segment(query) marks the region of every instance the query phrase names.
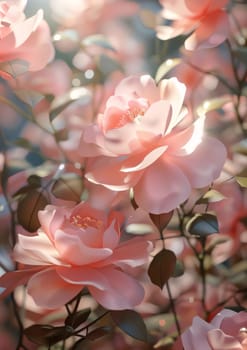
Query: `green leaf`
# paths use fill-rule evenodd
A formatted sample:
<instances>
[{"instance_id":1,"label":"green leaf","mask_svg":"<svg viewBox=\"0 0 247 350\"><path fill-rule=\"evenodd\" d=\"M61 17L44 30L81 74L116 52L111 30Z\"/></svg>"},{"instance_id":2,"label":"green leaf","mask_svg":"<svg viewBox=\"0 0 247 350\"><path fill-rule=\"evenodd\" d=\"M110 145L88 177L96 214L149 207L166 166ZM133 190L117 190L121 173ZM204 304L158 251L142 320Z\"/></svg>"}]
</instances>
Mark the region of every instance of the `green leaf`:
<instances>
[{"instance_id":1,"label":"green leaf","mask_svg":"<svg viewBox=\"0 0 247 350\"><path fill-rule=\"evenodd\" d=\"M245 139L241 140L241 141L237 143L232 146L232 151L243 155L246 156L247 156L247 139Z\"/></svg>"},{"instance_id":2,"label":"green leaf","mask_svg":"<svg viewBox=\"0 0 247 350\"><path fill-rule=\"evenodd\" d=\"M176 256L171 250L163 249L156 255L154 257L150 265L148 270L148 274L152 282L153 283L158 286L162 289L165 284L168 280L173 274L175 270L176 262Z\"/></svg>"},{"instance_id":3,"label":"green leaf","mask_svg":"<svg viewBox=\"0 0 247 350\"><path fill-rule=\"evenodd\" d=\"M81 43L83 47L88 46L98 46L102 48L110 50L116 52L116 50L112 45L108 39L104 35L100 34L94 34L96 35L91 35L83 39Z\"/></svg>"},{"instance_id":4,"label":"green leaf","mask_svg":"<svg viewBox=\"0 0 247 350\"><path fill-rule=\"evenodd\" d=\"M119 311L111 311L111 316L116 325L124 332L130 336L138 340L145 342L147 342L148 335L146 326L142 318L136 311L130 310L123 310Z\"/></svg>"},{"instance_id":5,"label":"green leaf","mask_svg":"<svg viewBox=\"0 0 247 350\"><path fill-rule=\"evenodd\" d=\"M51 122L66 108L72 103L78 100L82 103L86 105L91 101L91 94L89 90L87 88L83 87L77 87L73 88L67 93L61 96L56 97L52 102L51 105L50 113L49 117Z\"/></svg>"},{"instance_id":6,"label":"green leaf","mask_svg":"<svg viewBox=\"0 0 247 350\"><path fill-rule=\"evenodd\" d=\"M179 260L176 260L176 263L174 271L172 275L172 277L179 277L183 275L185 270L185 268L183 262Z\"/></svg>"},{"instance_id":7,"label":"green leaf","mask_svg":"<svg viewBox=\"0 0 247 350\"><path fill-rule=\"evenodd\" d=\"M121 64L117 60L110 57L106 55L102 54L100 55L99 56L97 62L97 67L104 77L107 77L112 73L116 71L123 71L123 68Z\"/></svg>"},{"instance_id":8,"label":"green leaf","mask_svg":"<svg viewBox=\"0 0 247 350\"><path fill-rule=\"evenodd\" d=\"M27 61L19 59L14 59L14 60L3 62L0 65L0 70L4 72L6 74L2 74L0 75L8 79L13 78L15 78L14 79L23 74L27 72L29 68L29 65Z\"/></svg>"},{"instance_id":9,"label":"green leaf","mask_svg":"<svg viewBox=\"0 0 247 350\"><path fill-rule=\"evenodd\" d=\"M176 66L181 63L181 59L179 58L174 58L172 59L168 59L159 66L156 73L155 77L155 81L158 83L163 79L170 70Z\"/></svg>"},{"instance_id":10,"label":"green leaf","mask_svg":"<svg viewBox=\"0 0 247 350\"><path fill-rule=\"evenodd\" d=\"M61 199L79 202L84 188L83 180L79 175L72 173L65 173L67 174L63 174L60 178L55 181L51 189L52 194L56 197Z\"/></svg>"},{"instance_id":11,"label":"green leaf","mask_svg":"<svg viewBox=\"0 0 247 350\"><path fill-rule=\"evenodd\" d=\"M28 150L31 150L33 147L32 143L27 140L24 138L19 138L15 140L15 145L19 147L21 147Z\"/></svg>"},{"instance_id":12,"label":"green leaf","mask_svg":"<svg viewBox=\"0 0 247 350\"><path fill-rule=\"evenodd\" d=\"M204 115L208 112L215 110L220 109L227 103L232 101L231 96L221 96L208 100L204 101L197 109L197 114L200 115Z\"/></svg>"},{"instance_id":13,"label":"green leaf","mask_svg":"<svg viewBox=\"0 0 247 350\"><path fill-rule=\"evenodd\" d=\"M45 208L45 207L48 203L48 201L44 194L36 189L32 189L26 193L18 202L17 211L17 217L19 224L23 226L24 228L30 232L35 232L40 226L38 215L39 210L41 210Z\"/></svg>"},{"instance_id":14,"label":"green leaf","mask_svg":"<svg viewBox=\"0 0 247 350\"><path fill-rule=\"evenodd\" d=\"M218 202L226 198L223 194L213 189L211 190L210 190L203 195L203 197L199 198L196 202L196 204L206 204L211 203Z\"/></svg>"},{"instance_id":15,"label":"green leaf","mask_svg":"<svg viewBox=\"0 0 247 350\"><path fill-rule=\"evenodd\" d=\"M239 173L236 177L236 181L238 182L241 187L247 188L247 168L244 169L244 170Z\"/></svg>"},{"instance_id":16,"label":"green leaf","mask_svg":"<svg viewBox=\"0 0 247 350\"><path fill-rule=\"evenodd\" d=\"M219 232L218 221L216 216L212 214L206 213L202 214L196 214L187 224L187 229L190 234L195 235L200 237L204 237L214 233L218 233Z\"/></svg>"},{"instance_id":17,"label":"green leaf","mask_svg":"<svg viewBox=\"0 0 247 350\"><path fill-rule=\"evenodd\" d=\"M173 338L170 336L166 336L158 340L158 342L154 345L154 349L158 349L160 348L169 350L167 349L173 349L169 346L172 346L174 343L174 338Z\"/></svg>"}]
</instances>

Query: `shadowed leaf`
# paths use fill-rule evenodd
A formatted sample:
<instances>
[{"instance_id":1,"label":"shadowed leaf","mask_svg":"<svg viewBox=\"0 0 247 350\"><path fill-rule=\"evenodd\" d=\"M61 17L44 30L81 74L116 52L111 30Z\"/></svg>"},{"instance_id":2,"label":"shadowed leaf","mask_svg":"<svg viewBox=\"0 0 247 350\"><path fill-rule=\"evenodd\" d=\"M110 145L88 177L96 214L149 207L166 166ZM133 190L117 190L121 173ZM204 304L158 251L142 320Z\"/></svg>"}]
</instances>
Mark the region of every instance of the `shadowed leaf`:
<instances>
[{"instance_id":1,"label":"shadowed leaf","mask_svg":"<svg viewBox=\"0 0 247 350\"><path fill-rule=\"evenodd\" d=\"M79 202L84 187L82 178L76 174L71 173L68 173L64 174L57 180L54 183L51 190L54 196L61 199L75 201L75 202Z\"/></svg>"},{"instance_id":2,"label":"shadowed leaf","mask_svg":"<svg viewBox=\"0 0 247 350\"><path fill-rule=\"evenodd\" d=\"M162 289L165 284L168 280L173 274L175 270L176 262L176 256L171 250L163 249L156 255L154 257L150 265L148 270L148 274L152 282L153 283L158 286Z\"/></svg>"},{"instance_id":3,"label":"shadowed leaf","mask_svg":"<svg viewBox=\"0 0 247 350\"><path fill-rule=\"evenodd\" d=\"M66 327L56 327L48 325L42 325L36 324L38 325L33 325L29 327L24 330L24 333L27 337L30 340L34 343L40 345L51 345L55 344L61 340L66 339L69 335L66 330Z\"/></svg>"},{"instance_id":4,"label":"shadowed leaf","mask_svg":"<svg viewBox=\"0 0 247 350\"><path fill-rule=\"evenodd\" d=\"M146 326L141 316L136 312L132 310L123 310L119 311L111 311L111 316L116 325L124 332L130 336L141 341L146 342L147 340L147 331Z\"/></svg>"},{"instance_id":5,"label":"shadowed leaf","mask_svg":"<svg viewBox=\"0 0 247 350\"><path fill-rule=\"evenodd\" d=\"M82 101L85 105L88 104L91 100L91 94L89 90L84 87L77 87L73 88L67 93L63 95L56 98L52 101L50 113L50 120L51 122L67 107L72 103L78 100L82 103Z\"/></svg>"},{"instance_id":6,"label":"shadowed leaf","mask_svg":"<svg viewBox=\"0 0 247 350\"><path fill-rule=\"evenodd\" d=\"M104 336L108 335L111 330L111 328L109 327L100 327L93 330L93 331L87 334L86 339L93 340L95 340Z\"/></svg>"},{"instance_id":7,"label":"shadowed leaf","mask_svg":"<svg viewBox=\"0 0 247 350\"><path fill-rule=\"evenodd\" d=\"M43 210L48 203L49 203L47 199L42 192L40 192L36 189L32 189L26 193L26 195L19 200L17 208L17 216L19 224L23 226L24 228L30 232L35 232L40 226L40 224L38 218L38 212L39 210Z\"/></svg>"},{"instance_id":8,"label":"shadowed leaf","mask_svg":"<svg viewBox=\"0 0 247 350\"><path fill-rule=\"evenodd\" d=\"M237 182L238 182L241 187L247 188L247 169L245 169L239 173L236 177Z\"/></svg>"},{"instance_id":9,"label":"shadowed leaf","mask_svg":"<svg viewBox=\"0 0 247 350\"><path fill-rule=\"evenodd\" d=\"M187 229L190 234L195 235L202 237L204 237L211 234L219 232L219 230L217 218L215 215L207 213L203 213L205 214L198 214L193 217L188 223L187 225Z\"/></svg>"},{"instance_id":10,"label":"shadowed leaf","mask_svg":"<svg viewBox=\"0 0 247 350\"><path fill-rule=\"evenodd\" d=\"M91 310L90 308L86 308L68 316L67 317L65 320L65 325L71 326L71 327L75 329L80 325L87 320L91 312Z\"/></svg>"},{"instance_id":11,"label":"shadowed leaf","mask_svg":"<svg viewBox=\"0 0 247 350\"><path fill-rule=\"evenodd\" d=\"M197 200L196 204L206 204L211 203L218 202L226 198L224 195L217 191L213 189L205 193L201 198Z\"/></svg>"},{"instance_id":12,"label":"shadowed leaf","mask_svg":"<svg viewBox=\"0 0 247 350\"><path fill-rule=\"evenodd\" d=\"M156 73L155 77L155 81L158 83L163 79L170 70L180 63L181 63L181 59L179 58L174 58L172 59L168 59L159 66Z\"/></svg>"}]
</instances>

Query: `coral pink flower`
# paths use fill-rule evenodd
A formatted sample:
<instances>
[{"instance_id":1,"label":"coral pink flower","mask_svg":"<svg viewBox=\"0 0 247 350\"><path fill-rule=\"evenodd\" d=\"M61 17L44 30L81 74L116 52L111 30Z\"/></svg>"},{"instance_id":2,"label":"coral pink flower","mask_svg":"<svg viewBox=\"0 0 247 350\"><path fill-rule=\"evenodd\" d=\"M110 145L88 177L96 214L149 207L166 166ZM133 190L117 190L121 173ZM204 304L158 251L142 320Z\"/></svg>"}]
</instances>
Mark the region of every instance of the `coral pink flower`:
<instances>
[{"instance_id":1,"label":"coral pink flower","mask_svg":"<svg viewBox=\"0 0 247 350\"><path fill-rule=\"evenodd\" d=\"M195 317L191 327L182 334L182 342L185 350L195 350L199 348L202 350L220 350L224 349L235 350L247 350L247 330L246 326L247 322L247 313L243 311L238 313L225 309L214 317L210 324L198 317Z\"/></svg>"},{"instance_id":2,"label":"coral pink flower","mask_svg":"<svg viewBox=\"0 0 247 350\"><path fill-rule=\"evenodd\" d=\"M88 160L86 176L89 181L103 185L111 190L122 191L133 188L136 202L143 209L156 214L170 211L178 206L188 198L192 188L201 188L208 185L218 177L225 160L226 154L225 147L217 139L203 135L204 116L200 117L192 124L187 125L185 117L186 110L182 108L185 92L185 85L181 83L175 78L164 80L157 86L149 75L140 76L132 76L123 80L117 87L113 96L108 99L104 113L99 118L99 124L90 126L85 128L81 140L81 154L88 157L97 157Z\"/></svg>"},{"instance_id":3,"label":"coral pink flower","mask_svg":"<svg viewBox=\"0 0 247 350\"><path fill-rule=\"evenodd\" d=\"M27 290L38 306L49 309L57 308L62 306L76 296L86 286L92 296L103 306L110 309L122 309L131 308L140 303L144 296L144 291L139 282L124 271L124 265L135 267L145 263L152 244L144 239L135 238L121 243L119 226L121 222L120 214L113 212L108 215L104 212L91 207L86 203L82 203L74 207L57 207L49 205L44 210L39 212L41 227L38 231L36 236L30 237L19 234L17 244L14 249L14 260L31 267L7 273L0 280L0 286L6 288L3 296L19 285L27 283Z\"/></svg>"},{"instance_id":4,"label":"coral pink flower","mask_svg":"<svg viewBox=\"0 0 247 350\"><path fill-rule=\"evenodd\" d=\"M43 19L43 12L41 9L33 16L27 19L26 19L23 11L27 1L23 0L13 0L9 1L0 1L0 63L11 63L15 70L16 60L19 61L20 65L27 65L26 70L33 71L42 69L54 56L54 49L51 42L50 33L48 25ZM0 68L4 71L4 66Z\"/></svg>"},{"instance_id":5,"label":"coral pink flower","mask_svg":"<svg viewBox=\"0 0 247 350\"><path fill-rule=\"evenodd\" d=\"M162 15L165 19L174 21L170 26L158 26L157 30L157 34L160 39L165 40L170 39L182 34L189 34L193 32L185 41L185 48L189 50L211 48L219 45L226 39L229 31L229 24L228 17L223 7L228 3L228 0L220 0L216 1L212 0L203 0L199 1L189 0L160 0L161 5L164 7Z\"/></svg>"}]
</instances>

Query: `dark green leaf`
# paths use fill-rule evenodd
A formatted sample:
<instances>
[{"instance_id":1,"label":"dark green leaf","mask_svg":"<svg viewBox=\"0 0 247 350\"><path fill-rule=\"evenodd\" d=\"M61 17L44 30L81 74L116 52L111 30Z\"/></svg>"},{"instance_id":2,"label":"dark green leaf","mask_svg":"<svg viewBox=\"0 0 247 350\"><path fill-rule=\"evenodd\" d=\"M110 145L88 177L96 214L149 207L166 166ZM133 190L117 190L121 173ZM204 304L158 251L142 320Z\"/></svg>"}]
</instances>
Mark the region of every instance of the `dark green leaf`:
<instances>
[{"instance_id":1,"label":"dark green leaf","mask_svg":"<svg viewBox=\"0 0 247 350\"><path fill-rule=\"evenodd\" d=\"M219 232L219 230L217 218L215 215L207 213L203 213L205 214L197 214L189 221L187 225L187 229L190 234L195 235L200 237L204 237L209 235L215 233Z\"/></svg>"},{"instance_id":2,"label":"dark green leaf","mask_svg":"<svg viewBox=\"0 0 247 350\"><path fill-rule=\"evenodd\" d=\"M79 202L81 197L82 192L84 187L82 178L78 175L73 173L65 173L67 174L63 174L60 178L55 181L53 185L51 190L54 196L61 199L75 201L75 202Z\"/></svg>"},{"instance_id":3,"label":"dark green leaf","mask_svg":"<svg viewBox=\"0 0 247 350\"><path fill-rule=\"evenodd\" d=\"M27 192L25 196L21 197L21 198L18 203L17 210L17 216L19 224L23 226L24 228L30 232L35 232L40 226L40 224L38 218L38 211L44 209L47 204L48 204L48 200L47 199L42 192L40 192L36 189L31 189L31 190Z\"/></svg>"},{"instance_id":4,"label":"dark green leaf","mask_svg":"<svg viewBox=\"0 0 247 350\"><path fill-rule=\"evenodd\" d=\"M70 326L75 329L80 325L87 320L91 312L91 310L90 308L86 308L68 316L67 317L65 321L65 324L69 326Z\"/></svg>"},{"instance_id":5,"label":"dark green leaf","mask_svg":"<svg viewBox=\"0 0 247 350\"><path fill-rule=\"evenodd\" d=\"M176 263L174 271L172 275L172 277L179 277L183 275L185 270L183 262L179 260L176 260Z\"/></svg>"},{"instance_id":6,"label":"dark green leaf","mask_svg":"<svg viewBox=\"0 0 247 350\"><path fill-rule=\"evenodd\" d=\"M31 186L38 187L36 188L41 187L42 183L42 178L40 176L33 174L34 175L30 175L27 179L28 184Z\"/></svg>"},{"instance_id":7,"label":"dark green leaf","mask_svg":"<svg viewBox=\"0 0 247 350\"><path fill-rule=\"evenodd\" d=\"M124 332L130 336L141 341L146 342L148 337L147 330L146 326L141 316L136 312L132 310L123 310L119 311L111 311L111 316L116 325Z\"/></svg>"},{"instance_id":8,"label":"dark green leaf","mask_svg":"<svg viewBox=\"0 0 247 350\"><path fill-rule=\"evenodd\" d=\"M149 267L148 272L150 278L152 282L153 283L158 286L162 289L165 284L168 280L173 274L175 270L176 262L176 256L171 250L163 249L156 255L154 257Z\"/></svg>"}]
</instances>

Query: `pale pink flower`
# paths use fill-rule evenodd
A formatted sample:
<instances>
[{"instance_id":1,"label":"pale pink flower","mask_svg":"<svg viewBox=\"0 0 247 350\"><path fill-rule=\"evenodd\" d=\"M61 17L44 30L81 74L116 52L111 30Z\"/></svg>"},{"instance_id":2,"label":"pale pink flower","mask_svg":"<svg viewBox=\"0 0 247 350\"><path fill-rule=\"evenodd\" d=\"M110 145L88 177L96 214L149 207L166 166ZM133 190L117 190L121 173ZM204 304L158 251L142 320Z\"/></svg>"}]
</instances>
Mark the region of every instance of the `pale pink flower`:
<instances>
[{"instance_id":1,"label":"pale pink flower","mask_svg":"<svg viewBox=\"0 0 247 350\"><path fill-rule=\"evenodd\" d=\"M115 94L108 99L104 113L99 116L99 123L85 128L81 140L81 152L83 156L96 157L88 160L86 171L86 176L89 181L103 185L111 190L124 191L133 188L136 202L142 208L150 212L157 214L170 211L178 206L188 198L192 188L201 188L208 185L219 176L226 157L225 147L216 139L203 134L204 116L198 118L194 123L186 124L186 110L182 107L186 89L184 84L180 83L176 78L162 80L157 87L151 76L145 75L140 77L132 76L122 80L115 90Z\"/></svg>"},{"instance_id":2,"label":"pale pink flower","mask_svg":"<svg viewBox=\"0 0 247 350\"><path fill-rule=\"evenodd\" d=\"M33 71L42 69L54 57L54 49L51 42L50 31L47 23L43 18L43 10L41 9L33 16L27 19L23 11L27 1L12 0L10 1L0 1L0 58L1 68L4 72L4 67L3 63L11 63L13 70L14 76L16 67L23 65L23 71L27 65L26 70ZM19 64L16 63L17 60Z\"/></svg>"},{"instance_id":3,"label":"pale pink flower","mask_svg":"<svg viewBox=\"0 0 247 350\"><path fill-rule=\"evenodd\" d=\"M74 207L57 207L49 205L44 210L39 212L41 226L36 235L32 237L19 234L17 244L14 249L13 259L30 267L5 274L0 280L0 286L6 288L3 296L19 285L27 283L27 290L38 306L49 309L58 308L71 300L86 286L93 298L106 308L113 309L121 309L132 308L141 302L144 296L144 291L139 282L124 271L124 265L134 267L144 264L147 260L148 254L152 244L141 238L135 238L120 243L121 236L119 227L121 223L120 213L113 212L108 215L103 211L92 208L86 203L81 203Z\"/></svg>"},{"instance_id":4,"label":"pale pink flower","mask_svg":"<svg viewBox=\"0 0 247 350\"><path fill-rule=\"evenodd\" d=\"M161 14L163 18L172 21L172 25L158 26L157 30L157 34L160 39L165 40L173 38L183 34L185 35L192 34L185 40L185 48L189 50L211 48L219 45L227 38L229 30L229 20L224 8L227 4L229 0L220 0L216 1L212 0L203 0L199 1L195 0L160 0L161 4L164 8Z\"/></svg>"},{"instance_id":5,"label":"pale pink flower","mask_svg":"<svg viewBox=\"0 0 247 350\"><path fill-rule=\"evenodd\" d=\"M210 324L198 317L194 317L191 327L182 334L182 342L185 350L196 350L200 347L200 350L247 350L247 330L246 326L247 322L247 313L244 311L237 313L231 310L224 309L214 317Z\"/></svg>"}]
</instances>

